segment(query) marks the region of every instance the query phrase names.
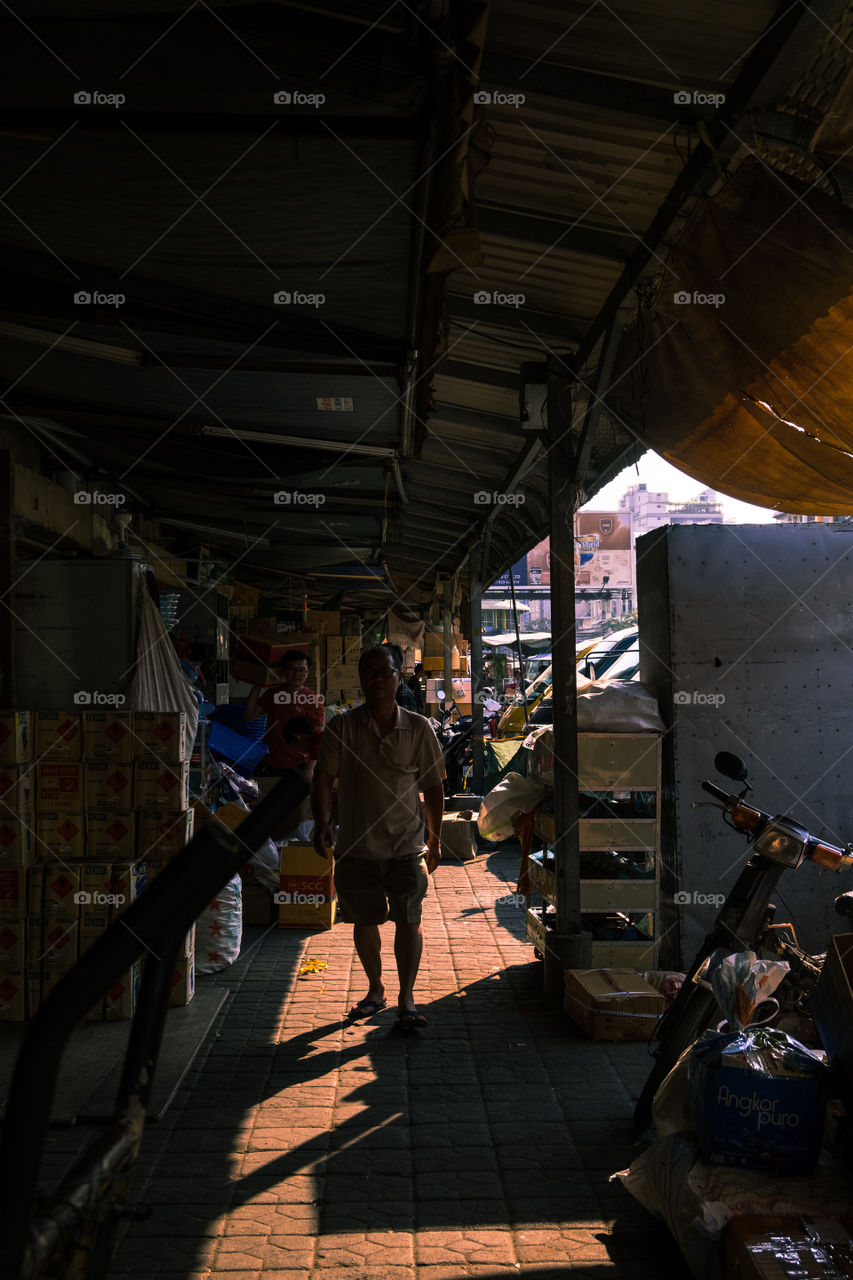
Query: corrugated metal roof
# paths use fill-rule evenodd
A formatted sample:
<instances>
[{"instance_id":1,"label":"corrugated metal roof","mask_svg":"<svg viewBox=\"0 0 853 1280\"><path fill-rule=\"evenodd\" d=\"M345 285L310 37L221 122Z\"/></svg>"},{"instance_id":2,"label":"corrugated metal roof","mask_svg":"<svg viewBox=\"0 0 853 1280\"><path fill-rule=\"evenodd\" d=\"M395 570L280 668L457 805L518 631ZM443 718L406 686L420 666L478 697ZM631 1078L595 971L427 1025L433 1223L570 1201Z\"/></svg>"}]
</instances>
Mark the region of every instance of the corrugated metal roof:
<instances>
[{"instance_id":1,"label":"corrugated metal roof","mask_svg":"<svg viewBox=\"0 0 853 1280\"><path fill-rule=\"evenodd\" d=\"M137 0L133 6L43 0L29 9L37 40L7 14L0 25L13 52L7 78L0 253L7 285L0 322L142 353L140 367L5 336L0 351L10 420L36 429L48 471L66 464L126 484L141 515L180 551L195 538L170 518L222 529L224 548L241 539L241 572L265 584L350 558L384 557L402 604L429 599L436 573L454 572L479 538L489 544L486 581L548 530L547 448L533 453L518 410L522 364L546 362L586 383L619 300L629 313L661 267L683 213L739 155L706 95L724 94L737 127L746 130L754 106L817 117L839 92L839 5L790 13L769 3L682 6L671 0L610 5L493 0L487 11L449 3L415 11L382 2L184 5L176 0ZM644 446L614 415L598 420L578 485L590 494ZM80 308L72 297L79 290L125 293L121 307ZM100 85L127 98L120 107L72 101ZM320 306L275 303L275 293L323 293ZM779 164L811 164L806 150L774 148ZM324 102L274 103L273 93L324 94ZM572 442L577 446L585 397L575 395ZM296 491L324 500L294 502ZM329 594L318 579L311 598Z\"/></svg>"}]
</instances>

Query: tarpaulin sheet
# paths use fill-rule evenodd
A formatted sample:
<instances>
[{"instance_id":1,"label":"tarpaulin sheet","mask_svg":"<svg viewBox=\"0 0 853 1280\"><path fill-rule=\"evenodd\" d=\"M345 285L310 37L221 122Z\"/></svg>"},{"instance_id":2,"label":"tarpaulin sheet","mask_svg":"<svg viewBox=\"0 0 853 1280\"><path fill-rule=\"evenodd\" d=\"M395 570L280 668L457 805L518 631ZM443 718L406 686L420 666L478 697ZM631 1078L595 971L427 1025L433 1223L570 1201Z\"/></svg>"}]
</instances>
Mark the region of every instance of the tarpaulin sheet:
<instances>
[{"instance_id":1,"label":"tarpaulin sheet","mask_svg":"<svg viewBox=\"0 0 853 1280\"><path fill-rule=\"evenodd\" d=\"M606 403L609 411L651 448L702 483L744 501L801 514L847 515L853 508L853 213L838 202L750 159L714 197L700 202L678 243L672 248L655 302L621 344Z\"/></svg>"}]
</instances>

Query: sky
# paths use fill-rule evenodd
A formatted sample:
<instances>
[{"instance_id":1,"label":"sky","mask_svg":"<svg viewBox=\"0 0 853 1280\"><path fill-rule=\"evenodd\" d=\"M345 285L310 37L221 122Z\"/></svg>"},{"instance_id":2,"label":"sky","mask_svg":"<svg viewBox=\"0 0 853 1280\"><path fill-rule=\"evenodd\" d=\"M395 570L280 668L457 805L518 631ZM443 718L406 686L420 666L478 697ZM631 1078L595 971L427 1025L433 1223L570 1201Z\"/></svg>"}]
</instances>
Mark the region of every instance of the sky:
<instances>
[{"instance_id":1,"label":"sky","mask_svg":"<svg viewBox=\"0 0 853 1280\"><path fill-rule=\"evenodd\" d=\"M694 498L706 487L693 478L682 473L650 450L636 464L629 467L596 494L582 510L597 511L619 510L619 500L631 484L646 483L650 491L667 492L671 501L684 501ZM759 507L730 498L719 492L717 497L722 502L725 521L743 524L767 523L773 521L773 509Z\"/></svg>"}]
</instances>

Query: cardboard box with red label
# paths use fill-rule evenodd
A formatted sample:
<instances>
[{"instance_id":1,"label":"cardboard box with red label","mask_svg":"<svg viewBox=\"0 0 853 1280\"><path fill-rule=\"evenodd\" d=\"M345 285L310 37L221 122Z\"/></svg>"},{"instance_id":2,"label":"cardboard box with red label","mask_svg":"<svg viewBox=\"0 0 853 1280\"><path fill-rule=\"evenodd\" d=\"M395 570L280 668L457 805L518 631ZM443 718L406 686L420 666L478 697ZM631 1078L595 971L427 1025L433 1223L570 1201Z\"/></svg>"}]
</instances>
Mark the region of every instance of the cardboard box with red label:
<instances>
[{"instance_id":1,"label":"cardboard box with red label","mask_svg":"<svg viewBox=\"0 0 853 1280\"><path fill-rule=\"evenodd\" d=\"M0 919L7 920L23 919L27 913L28 889L28 872L22 867L6 867L0 866Z\"/></svg>"},{"instance_id":2,"label":"cardboard box with red label","mask_svg":"<svg viewBox=\"0 0 853 1280\"><path fill-rule=\"evenodd\" d=\"M85 863L65 864L57 862L37 863L29 872L29 904L28 915L51 917L58 919L78 920L80 911L80 897L82 886L80 873Z\"/></svg>"},{"instance_id":3,"label":"cardboard box with red label","mask_svg":"<svg viewBox=\"0 0 853 1280\"><path fill-rule=\"evenodd\" d=\"M132 762L136 753L134 743L132 717L132 712L87 711L83 713L84 754L83 758L87 760L112 760L122 762Z\"/></svg>"},{"instance_id":4,"label":"cardboard box with red label","mask_svg":"<svg viewBox=\"0 0 853 1280\"><path fill-rule=\"evenodd\" d=\"M152 755L165 762L174 764L185 763L189 761L193 743L189 739L188 719L186 712L133 712L134 759L138 761L149 760Z\"/></svg>"},{"instance_id":5,"label":"cardboard box with red label","mask_svg":"<svg viewBox=\"0 0 853 1280\"><path fill-rule=\"evenodd\" d=\"M34 773L30 767L17 765L0 765L0 812L3 816L27 814L33 810L35 798Z\"/></svg>"},{"instance_id":6,"label":"cardboard box with red label","mask_svg":"<svg viewBox=\"0 0 853 1280\"><path fill-rule=\"evenodd\" d=\"M27 923L27 947L28 965L32 968L45 966L65 972L76 964L78 957L80 937L79 932L80 919L70 920L57 919L51 916L29 915Z\"/></svg>"},{"instance_id":7,"label":"cardboard box with red label","mask_svg":"<svg viewBox=\"0 0 853 1280\"><path fill-rule=\"evenodd\" d=\"M33 723L31 713L27 711L1 711L0 716L0 764L24 764L33 758L33 736L32 727Z\"/></svg>"},{"instance_id":8,"label":"cardboard box with red label","mask_svg":"<svg viewBox=\"0 0 853 1280\"><path fill-rule=\"evenodd\" d=\"M13 920L0 920L0 973L22 973L26 966L26 920L22 918Z\"/></svg>"},{"instance_id":9,"label":"cardboard box with red label","mask_svg":"<svg viewBox=\"0 0 853 1280\"><path fill-rule=\"evenodd\" d=\"M134 764L100 760L101 761L87 761L85 765L85 810L100 811L109 810L127 812L133 808L134 784Z\"/></svg>"},{"instance_id":10,"label":"cardboard box with red label","mask_svg":"<svg viewBox=\"0 0 853 1280\"><path fill-rule=\"evenodd\" d=\"M141 974L141 961L136 961L133 966L122 974L113 985L90 1010L87 1015L90 1020L101 1021L119 1021L133 1018L137 1005Z\"/></svg>"},{"instance_id":11,"label":"cardboard box with red label","mask_svg":"<svg viewBox=\"0 0 853 1280\"><path fill-rule=\"evenodd\" d=\"M65 976L67 971L56 966L46 964L38 967L28 967L26 977L28 1014L30 1018L34 1017L41 1005Z\"/></svg>"},{"instance_id":12,"label":"cardboard box with red label","mask_svg":"<svg viewBox=\"0 0 853 1280\"><path fill-rule=\"evenodd\" d=\"M335 922L336 905L332 858L320 856L311 845L283 845L281 851L280 888L275 897L279 907L279 927L306 927L331 928Z\"/></svg>"},{"instance_id":13,"label":"cardboard box with red label","mask_svg":"<svg viewBox=\"0 0 853 1280\"><path fill-rule=\"evenodd\" d=\"M0 1021L24 1021L26 1017L26 979L23 972L4 972L0 973Z\"/></svg>"},{"instance_id":14,"label":"cardboard box with red label","mask_svg":"<svg viewBox=\"0 0 853 1280\"><path fill-rule=\"evenodd\" d=\"M144 890L146 883L146 866L141 863L106 863L86 862L81 869L80 917L81 953L86 950L114 923L116 919Z\"/></svg>"},{"instance_id":15,"label":"cardboard box with red label","mask_svg":"<svg viewBox=\"0 0 853 1280\"><path fill-rule=\"evenodd\" d=\"M79 813L69 813L62 811L40 811L36 815L36 852L38 861L49 861L59 858L64 859L83 859L86 849L85 832L85 821Z\"/></svg>"},{"instance_id":16,"label":"cardboard box with red label","mask_svg":"<svg viewBox=\"0 0 853 1280\"><path fill-rule=\"evenodd\" d=\"M153 759L146 761L137 761L134 767L134 808L141 810L166 810L175 812L189 809L189 765L178 763L170 764Z\"/></svg>"},{"instance_id":17,"label":"cardboard box with red label","mask_svg":"<svg viewBox=\"0 0 853 1280\"><path fill-rule=\"evenodd\" d=\"M140 811L137 816L138 824L136 851L139 858L162 860L169 860L184 848L193 835L195 814L193 809L176 812L160 809Z\"/></svg>"},{"instance_id":18,"label":"cardboard box with red label","mask_svg":"<svg viewBox=\"0 0 853 1280\"><path fill-rule=\"evenodd\" d=\"M0 869L22 868L31 866L35 859L36 849L36 838L34 834L34 816L29 814L18 816L0 814Z\"/></svg>"},{"instance_id":19,"label":"cardboard box with red label","mask_svg":"<svg viewBox=\"0 0 853 1280\"><path fill-rule=\"evenodd\" d=\"M108 898L108 905L117 913L123 910L140 896L146 885L146 875L144 862L114 863L109 866L109 877L104 889ZM101 890L100 879L89 869L101 865L86 863L83 868L83 888L94 893Z\"/></svg>"},{"instance_id":20,"label":"cardboard box with red label","mask_svg":"<svg viewBox=\"0 0 853 1280\"><path fill-rule=\"evenodd\" d=\"M180 958L174 970L169 1005L173 1007L181 1007L189 1004L195 994L195 969L194 950Z\"/></svg>"},{"instance_id":21,"label":"cardboard box with red label","mask_svg":"<svg viewBox=\"0 0 853 1280\"><path fill-rule=\"evenodd\" d=\"M77 762L68 762L48 761L37 765L37 802L39 810L48 811L58 810L83 814L85 810L85 765Z\"/></svg>"},{"instance_id":22,"label":"cardboard box with red label","mask_svg":"<svg viewBox=\"0 0 853 1280\"><path fill-rule=\"evenodd\" d=\"M99 861L110 862L132 862L135 857L136 840L135 835L136 817L133 811L96 811L88 810L86 816L85 857Z\"/></svg>"},{"instance_id":23,"label":"cardboard box with red label","mask_svg":"<svg viewBox=\"0 0 853 1280\"><path fill-rule=\"evenodd\" d=\"M35 758L40 763L46 761L78 761L82 759L83 740L82 721L79 713L35 711Z\"/></svg>"}]
</instances>

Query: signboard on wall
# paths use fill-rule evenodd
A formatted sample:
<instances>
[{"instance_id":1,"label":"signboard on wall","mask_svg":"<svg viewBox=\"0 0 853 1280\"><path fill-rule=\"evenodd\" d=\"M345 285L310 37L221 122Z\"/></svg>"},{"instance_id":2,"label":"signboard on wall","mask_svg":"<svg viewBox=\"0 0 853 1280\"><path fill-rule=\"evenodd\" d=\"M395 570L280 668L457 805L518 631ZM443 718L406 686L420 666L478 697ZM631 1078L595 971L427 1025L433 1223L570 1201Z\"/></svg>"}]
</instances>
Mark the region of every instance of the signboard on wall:
<instances>
[{"instance_id":1,"label":"signboard on wall","mask_svg":"<svg viewBox=\"0 0 853 1280\"><path fill-rule=\"evenodd\" d=\"M630 517L626 512L578 512L575 518L575 570L577 586L620 588L633 586L633 557L631 547Z\"/></svg>"},{"instance_id":2,"label":"signboard on wall","mask_svg":"<svg viewBox=\"0 0 853 1280\"><path fill-rule=\"evenodd\" d=\"M527 585L527 557L525 556L512 567L513 583L515 587ZM504 589L508 591L510 587L509 570L498 577L494 582L491 589Z\"/></svg>"}]
</instances>

